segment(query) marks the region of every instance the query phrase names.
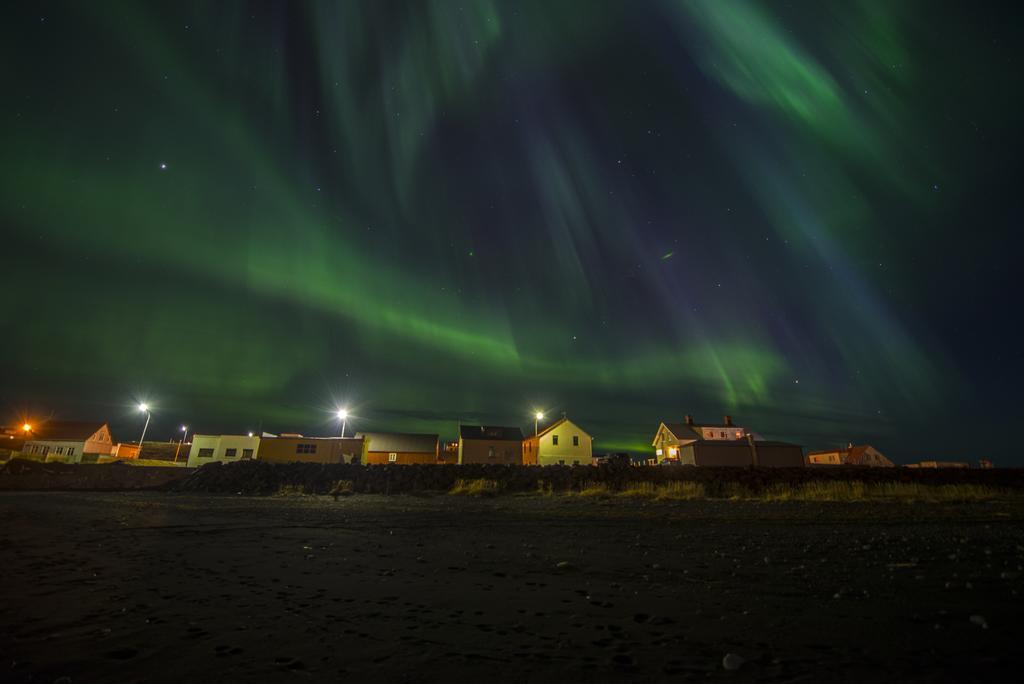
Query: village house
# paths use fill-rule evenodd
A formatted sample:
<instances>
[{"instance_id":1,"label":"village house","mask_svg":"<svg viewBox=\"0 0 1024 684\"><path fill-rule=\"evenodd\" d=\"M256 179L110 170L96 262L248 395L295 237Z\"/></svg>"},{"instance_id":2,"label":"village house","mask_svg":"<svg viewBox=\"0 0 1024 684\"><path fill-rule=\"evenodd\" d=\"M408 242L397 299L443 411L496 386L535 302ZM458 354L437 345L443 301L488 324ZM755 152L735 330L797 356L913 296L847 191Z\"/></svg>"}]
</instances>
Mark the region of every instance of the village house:
<instances>
[{"instance_id":1,"label":"village house","mask_svg":"<svg viewBox=\"0 0 1024 684\"><path fill-rule=\"evenodd\" d=\"M475 426L461 425L458 446L458 464L490 464L521 465L523 461L523 434L519 427Z\"/></svg>"},{"instance_id":2,"label":"village house","mask_svg":"<svg viewBox=\"0 0 1024 684\"><path fill-rule=\"evenodd\" d=\"M207 435L197 434L192 436L192 443L188 455L187 466L191 468L214 462L222 462L227 463L257 458L258 450L260 446L260 437L249 435Z\"/></svg>"},{"instance_id":3,"label":"village house","mask_svg":"<svg viewBox=\"0 0 1024 684\"><path fill-rule=\"evenodd\" d=\"M352 438L330 437L307 437L297 434L283 434L278 436L265 435L260 439L258 455L259 460L269 463L311 462L316 463L361 463L365 461L366 453L366 441L360 437Z\"/></svg>"},{"instance_id":4,"label":"village house","mask_svg":"<svg viewBox=\"0 0 1024 684\"><path fill-rule=\"evenodd\" d=\"M870 445L855 445L851 443L845 448L808 452L807 457L808 465L839 465L893 468L895 464Z\"/></svg>"},{"instance_id":5,"label":"village house","mask_svg":"<svg viewBox=\"0 0 1024 684\"><path fill-rule=\"evenodd\" d=\"M938 469L942 468L959 469L966 469L970 468L969 463L965 462L942 461L932 460L927 460L916 463L908 464L904 467L911 468L915 468Z\"/></svg>"},{"instance_id":6,"label":"village house","mask_svg":"<svg viewBox=\"0 0 1024 684\"><path fill-rule=\"evenodd\" d=\"M542 430L538 434L525 438L522 443L523 455L522 463L526 465L592 465L592 437L566 417L562 418Z\"/></svg>"},{"instance_id":7,"label":"village house","mask_svg":"<svg viewBox=\"0 0 1024 684\"><path fill-rule=\"evenodd\" d=\"M712 466L803 467L805 463L801 446L789 443L764 440L754 433L733 423L731 416L724 416L722 423L696 423L688 414L681 423L661 423L652 443L659 464Z\"/></svg>"},{"instance_id":8,"label":"village house","mask_svg":"<svg viewBox=\"0 0 1024 684\"><path fill-rule=\"evenodd\" d=\"M355 437L366 440L366 458L363 462L371 465L380 464L437 464L439 460L439 439L437 434L394 433L378 432L358 432Z\"/></svg>"},{"instance_id":9,"label":"village house","mask_svg":"<svg viewBox=\"0 0 1024 684\"><path fill-rule=\"evenodd\" d=\"M47 421L36 425L29 425L29 430L23 430L24 438L21 453L29 458L50 462L80 463L85 462L94 462L102 455L107 455L111 452L112 440L108 424L100 422Z\"/></svg>"}]
</instances>

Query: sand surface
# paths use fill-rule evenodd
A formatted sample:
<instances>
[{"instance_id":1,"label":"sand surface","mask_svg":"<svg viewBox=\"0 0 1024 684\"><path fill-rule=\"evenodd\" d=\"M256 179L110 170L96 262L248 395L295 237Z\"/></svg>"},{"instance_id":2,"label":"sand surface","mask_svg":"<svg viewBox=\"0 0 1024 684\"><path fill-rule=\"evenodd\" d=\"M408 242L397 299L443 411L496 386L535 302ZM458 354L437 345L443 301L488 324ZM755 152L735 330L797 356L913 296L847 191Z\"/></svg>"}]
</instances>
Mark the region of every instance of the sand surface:
<instances>
[{"instance_id":1,"label":"sand surface","mask_svg":"<svg viewBox=\"0 0 1024 684\"><path fill-rule=\"evenodd\" d=\"M998 679L1020 671L1024 518L1020 505L828 504L703 501L667 503L530 496L479 499L444 496L279 497L263 498L155 493L1 493L0 681L220 681L247 680L461 681L472 677L496 681L721 679L770 681L875 680L953 681ZM743 660L737 671L722 667L729 652Z\"/></svg>"}]
</instances>

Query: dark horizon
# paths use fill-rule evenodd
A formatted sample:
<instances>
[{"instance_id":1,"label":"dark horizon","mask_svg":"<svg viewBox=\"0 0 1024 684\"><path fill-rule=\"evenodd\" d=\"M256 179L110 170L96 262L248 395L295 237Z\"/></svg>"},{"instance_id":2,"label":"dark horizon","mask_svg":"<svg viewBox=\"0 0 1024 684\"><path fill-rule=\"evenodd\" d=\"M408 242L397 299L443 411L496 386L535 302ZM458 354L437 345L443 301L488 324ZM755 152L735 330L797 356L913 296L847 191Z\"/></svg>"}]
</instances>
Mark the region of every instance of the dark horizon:
<instances>
[{"instance_id":1,"label":"dark horizon","mask_svg":"<svg viewBox=\"0 0 1024 684\"><path fill-rule=\"evenodd\" d=\"M18 4L5 8L0 52L9 68L0 195L7 285L0 351L4 425L28 416L109 421L117 441L137 441L142 424L134 404L144 399L155 407L147 439L172 437L183 423L205 434L256 431L336 434L335 408L351 408L350 428L453 433L459 420L533 428L532 412L565 413L595 437L594 452L647 450L660 421L733 419L763 436L798 443L808 450L868 442L897 462L937 459L1024 466L1012 433L1022 408L1016 260L1021 248L1018 6L905 3L794 2L785 5L591 2L481 2L459 4L200 2Z\"/></svg>"}]
</instances>

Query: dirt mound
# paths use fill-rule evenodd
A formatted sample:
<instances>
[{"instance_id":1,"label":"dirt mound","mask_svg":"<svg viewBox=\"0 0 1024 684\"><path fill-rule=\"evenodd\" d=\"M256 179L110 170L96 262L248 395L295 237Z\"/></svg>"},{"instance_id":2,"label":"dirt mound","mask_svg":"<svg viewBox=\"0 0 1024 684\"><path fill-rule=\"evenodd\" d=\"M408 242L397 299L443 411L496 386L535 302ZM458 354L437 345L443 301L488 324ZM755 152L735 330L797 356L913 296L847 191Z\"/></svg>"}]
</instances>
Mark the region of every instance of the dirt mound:
<instances>
[{"instance_id":1,"label":"dirt mound","mask_svg":"<svg viewBox=\"0 0 1024 684\"><path fill-rule=\"evenodd\" d=\"M265 495L288 491L316 494L328 494L339 491L359 493L392 494L451 490L459 481L486 480L494 483L499 492L572 491L603 483L612 490L627 488L639 482L648 482L656 485L672 482L697 482L713 495L734 483L756 493L778 484L798 485L816 481L858 481L868 483L913 483L931 485L956 484L976 484L1024 490L1024 470L979 470L959 471L896 469L876 469L849 467L823 468L744 468L646 467L612 466L606 467L471 465L385 465L318 464L312 463L269 464L258 461L244 461L229 464L209 463L171 486L175 491L239 493L253 495Z\"/></svg>"},{"instance_id":2,"label":"dirt mound","mask_svg":"<svg viewBox=\"0 0 1024 684\"><path fill-rule=\"evenodd\" d=\"M0 490L85 490L104 491L158 489L165 488L171 483L188 475L187 469L174 467L135 467L121 463L91 464L44 463L15 458L0 468Z\"/></svg>"}]
</instances>

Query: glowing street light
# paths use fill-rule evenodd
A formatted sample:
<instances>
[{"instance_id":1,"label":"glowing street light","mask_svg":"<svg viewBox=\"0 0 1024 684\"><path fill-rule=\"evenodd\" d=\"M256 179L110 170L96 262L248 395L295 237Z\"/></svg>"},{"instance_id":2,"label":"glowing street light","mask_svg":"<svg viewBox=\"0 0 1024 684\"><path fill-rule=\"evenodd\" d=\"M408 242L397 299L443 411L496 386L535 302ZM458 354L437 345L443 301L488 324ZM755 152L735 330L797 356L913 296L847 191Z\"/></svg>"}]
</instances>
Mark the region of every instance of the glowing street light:
<instances>
[{"instance_id":1,"label":"glowing street light","mask_svg":"<svg viewBox=\"0 0 1024 684\"><path fill-rule=\"evenodd\" d=\"M138 411L146 413L147 416L139 443L139 450L138 457L141 458L145 435L151 418L151 413L148 404L143 402L138 405Z\"/></svg>"},{"instance_id":2,"label":"glowing street light","mask_svg":"<svg viewBox=\"0 0 1024 684\"><path fill-rule=\"evenodd\" d=\"M180 439L179 444L176 450L174 461L176 463L178 459L178 455L185 438L187 437L188 431L188 427L184 425L180 427L183 434Z\"/></svg>"},{"instance_id":3,"label":"glowing street light","mask_svg":"<svg viewBox=\"0 0 1024 684\"><path fill-rule=\"evenodd\" d=\"M27 422L23 424L22 429L25 433L31 432L32 428L31 424Z\"/></svg>"},{"instance_id":4,"label":"glowing street light","mask_svg":"<svg viewBox=\"0 0 1024 684\"><path fill-rule=\"evenodd\" d=\"M544 419L544 413L539 411L535 413L535 437L538 433L538 427L539 421Z\"/></svg>"},{"instance_id":5,"label":"glowing street light","mask_svg":"<svg viewBox=\"0 0 1024 684\"><path fill-rule=\"evenodd\" d=\"M341 433L341 438L344 438L347 423L348 413L347 409L339 409L336 413L337 418L342 422Z\"/></svg>"}]
</instances>

